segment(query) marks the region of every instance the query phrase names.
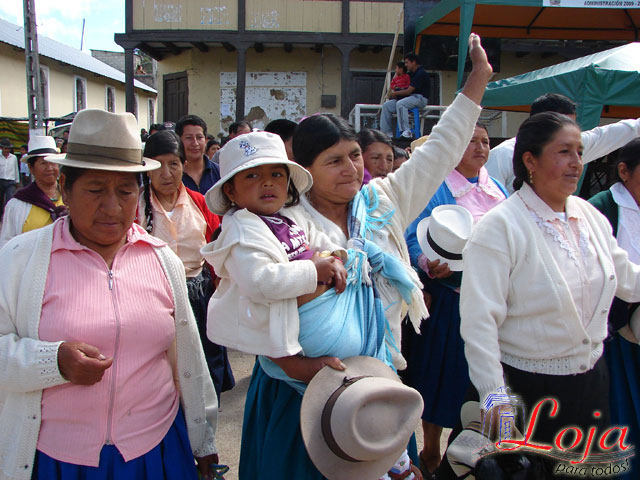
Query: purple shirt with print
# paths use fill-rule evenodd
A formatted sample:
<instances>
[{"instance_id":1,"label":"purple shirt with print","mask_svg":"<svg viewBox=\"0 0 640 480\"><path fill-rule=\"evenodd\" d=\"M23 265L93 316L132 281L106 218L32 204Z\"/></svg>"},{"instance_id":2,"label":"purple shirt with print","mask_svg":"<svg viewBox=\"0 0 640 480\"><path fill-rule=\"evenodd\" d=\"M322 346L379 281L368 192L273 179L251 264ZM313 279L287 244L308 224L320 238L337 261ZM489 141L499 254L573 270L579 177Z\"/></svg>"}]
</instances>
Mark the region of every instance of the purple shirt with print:
<instances>
[{"instance_id":1,"label":"purple shirt with print","mask_svg":"<svg viewBox=\"0 0 640 480\"><path fill-rule=\"evenodd\" d=\"M289 261L300 260L310 260L315 251L310 250L305 233L294 221L282 215L276 213L269 216L259 216L270 229L281 243L288 257Z\"/></svg>"}]
</instances>

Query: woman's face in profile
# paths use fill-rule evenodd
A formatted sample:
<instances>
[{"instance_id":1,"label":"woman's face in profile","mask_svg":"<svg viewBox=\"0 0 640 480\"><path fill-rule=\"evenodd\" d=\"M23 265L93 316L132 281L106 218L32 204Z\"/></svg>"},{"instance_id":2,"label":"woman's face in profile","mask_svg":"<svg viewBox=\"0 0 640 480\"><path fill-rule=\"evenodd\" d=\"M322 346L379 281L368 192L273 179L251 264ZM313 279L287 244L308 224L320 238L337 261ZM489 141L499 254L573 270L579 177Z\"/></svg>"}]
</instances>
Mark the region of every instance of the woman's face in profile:
<instances>
[{"instance_id":1,"label":"woman's face in profile","mask_svg":"<svg viewBox=\"0 0 640 480\"><path fill-rule=\"evenodd\" d=\"M136 214L139 191L136 173L93 170L86 170L73 184L69 190L63 187L63 200L69 209L69 214L73 227L74 236L79 243L98 252L103 248L112 246L124 240L127 232L134 220ZM64 175L61 175L61 185L64 186Z\"/></svg>"},{"instance_id":2,"label":"woman's face in profile","mask_svg":"<svg viewBox=\"0 0 640 480\"><path fill-rule=\"evenodd\" d=\"M548 204L555 209L553 204L564 206L564 202L568 196L574 193L577 187L583 168L581 157L583 150L580 131L577 126L570 124L565 124L555 133L550 142L545 145L540 155L536 158L528 151L522 156L528 170L533 174L533 187L537 194Z\"/></svg>"}]
</instances>

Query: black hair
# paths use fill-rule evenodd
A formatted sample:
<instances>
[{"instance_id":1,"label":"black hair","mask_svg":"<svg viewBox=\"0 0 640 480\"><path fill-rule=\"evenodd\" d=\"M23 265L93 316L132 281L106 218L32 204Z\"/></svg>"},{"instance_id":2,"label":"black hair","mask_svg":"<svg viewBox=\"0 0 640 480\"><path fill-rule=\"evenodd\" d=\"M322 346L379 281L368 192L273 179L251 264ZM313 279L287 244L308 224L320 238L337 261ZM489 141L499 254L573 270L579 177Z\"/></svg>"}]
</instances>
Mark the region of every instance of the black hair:
<instances>
[{"instance_id":1,"label":"black hair","mask_svg":"<svg viewBox=\"0 0 640 480\"><path fill-rule=\"evenodd\" d=\"M414 53L414 52L410 52L406 54L403 57L404 60L408 60L412 62L416 62L419 64L421 64L420 59L417 54Z\"/></svg>"},{"instance_id":2,"label":"black hair","mask_svg":"<svg viewBox=\"0 0 640 480\"><path fill-rule=\"evenodd\" d=\"M26 144L22 144L20 148L22 148L26 150L28 150L28 145Z\"/></svg>"},{"instance_id":3,"label":"black hair","mask_svg":"<svg viewBox=\"0 0 640 480\"><path fill-rule=\"evenodd\" d=\"M353 141L358 141L357 135L354 128L344 119L336 115L327 113L310 116L301 122L296 129L293 137L292 148L294 156L296 162L304 167L308 167L312 165L317 156L325 150L335 145L342 140Z\"/></svg>"},{"instance_id":4,"label":"black hair","mask_svg":"<svg viewBox=\"0 0 640 480\"><path fill-rule=\"evenodd\" d=\"M485 124L480 122L476 122L475 127L483 129L488 135L488 126Z\"/></svg>"},{"instance_id":5,"label":"black hair","mask_svg":"<svg viewBox=\"0 0 640 480\"><path fill-rule=\"evenodd\" d=\"M64 176L64 182L62 186L65 190L69 191L72 189L73 185L80 177L86 173L87 169L60 165L60 174Z\"/></svg>"},{"instance_id":6,"label":"black hair","mask_svg":"<svg viewBox=\"0 0 640 480\"><path fill-rule=\"evenodd\" d=\"M401 68L405 74L408 72L407 68L404 62L402 61L398 61L400 62L397 62L396 66Z\"/></svg>"},{"instance_id":7,"label":"black hair","mask_svg":"<svg viewBox=\"0 0 640 480\"><path fill-rule=\"evenodd\" d=\"M246 121L239 121L232 123L229 127L229 134L236 134L238 130L242 127L248 127L250 131L252 128L250 124Z\"/></svg>"},{"instance_id":8,"label":"black hair","mask_svg":"<svg viewBox=\"0 0 640 480\"><path fill-rule=\"evenodd\" d=\"M276 119L267 124L264 131L273 133L279 135L284 143L288 140L293 137L295 130L298 124L288 119Z\"/></svg>"},{"instance_id":9,"label":"black hair","mask_svg":"<svg viewBox=\"0 0 640 480\"><path fill-rule=\"evenodd\" d=\"M371 144L376 143L382 143L392 148L393 150L393 143L388 135L378 130L372 129L362 129L357 134L357 140L361 148L363 153L364 153Z\"/></svg>"},{"instance_id":10,"label":"black hair","mask_svg":"<svg viewBox=\"0 0 640 480\"><path fill-rule=\"evenodd\" d=\"M209 147L210 149L212 145L220 145L220 141L219 140L215 138L212 138L208 140L205 148L205 152L209 150Z\"/></svg>"},{"instance_id":11,"label":"black hair","mask_svg":"<svg viewBox=\"0 0 640 480\"><path fill-rule=\"evenodd\" d=\"M160 155L171 154L178 156L183 166L185 162L184 148L176 132L169 130L163 130L155 133L149 137L145 145L143 156L147 158L155 158ZM147 232L151 233L153 229L153 211L151 203L151 188L149 175L143 173L142 177L143 189L143 196L145 204L145 208L144 213Z\"/></svg>"},{"instance_id":12,"label":"black hair","mask_svg":"<svg viewBox=\"0 0 640 480\"><path fill-rule=\"evenodd\" d=\"M182 136L184 128L187 125L200 126L202 129L205 136L207 135L207 125L205 121L201 117L194 115L185 115L179 119L175 127L175 131L180 138Z\"/></svg>"},{"instance_id":13,"label":"black hair","mask_svg":"<svg viewBox=\"0 0 640 480\"><path fill-rule=\"evenodd\" d=\"M407 159L409 158L409 155L407 151L401 148L394 145L393 150L394 160L401 157Z\"/></svg>"},{"instance_id":14,"label":"black hair","mask_svg":"<svg viewBox=\"0 0 640 480\"><path fill-rule=\"evenodd\" d=\"M293 182L294 181L289 181L288 184L287 200L283 207L289 207L298 205L300 200L300 194ZM231 200L229 199L224 191L224 188L221 188L220 190L224 196L227 203L226 207L227 209L231 208ZM290 171L287 165L283 165L287 173L287 176L290 180ZM235 176L231 178L224 184L233 183Z\"/></svg>"},{"instance_id":15,"label":"black hair","mask_svg":"<svg viewBox=\"0 0 640 480\"><path fill-rule=\"evenodd\" d=\"M579 128L575 121L565 115L554 112L542 112L534 115L525 120L521 125L517 133L513 159L513 166L515 177L513 184L514 190L519 190L525 181L529 184L529 173L524 163L523 158L524 153L529 152L535 157L539 156L544 148L553 138L557 131L567 125L573 125Z\"/></svg>"},{"instance_id":16,"label":"black hair","mask_svg":"<svg viewBox=\"0 0 640 480\"><path fill-rule=\"evenodd\" d=\"M546 93L535 99L531 105L530 112L530 116L544 112L554 112L566 115L572 115L576 114L576 103L564 95L553 93Z\"/></svg>"},{"instance_id":17,"label":"black hair","mask_svg":"<svg viewBox=\"0 0 640 480\"><path fill-rule=\"evenodd\" d=\"M618 163L624 163L631 174L635 169L640 163L640 138L636 138L628 143L619 150L618 157Z\"/></svg>"}]
</instances>

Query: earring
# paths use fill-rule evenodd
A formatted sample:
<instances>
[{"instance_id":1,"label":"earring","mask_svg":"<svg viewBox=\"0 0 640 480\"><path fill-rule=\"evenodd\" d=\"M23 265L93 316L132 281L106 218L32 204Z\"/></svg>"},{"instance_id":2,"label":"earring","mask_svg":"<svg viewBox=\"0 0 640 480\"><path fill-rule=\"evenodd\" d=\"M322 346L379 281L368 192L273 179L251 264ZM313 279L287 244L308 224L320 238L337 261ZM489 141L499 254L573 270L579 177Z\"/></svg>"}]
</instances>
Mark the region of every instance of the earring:
<instances>
[{"instance_id":1,"label":"earring","mask_svg":"<svg viewBox=\"0 0 640 480\"><path fill-rule=\"evenodd\" d=\"M529 171L528 174L529 172L529 182L532 186L534 182L533 179L533 171Z\"/></svg>"}]
</instances>

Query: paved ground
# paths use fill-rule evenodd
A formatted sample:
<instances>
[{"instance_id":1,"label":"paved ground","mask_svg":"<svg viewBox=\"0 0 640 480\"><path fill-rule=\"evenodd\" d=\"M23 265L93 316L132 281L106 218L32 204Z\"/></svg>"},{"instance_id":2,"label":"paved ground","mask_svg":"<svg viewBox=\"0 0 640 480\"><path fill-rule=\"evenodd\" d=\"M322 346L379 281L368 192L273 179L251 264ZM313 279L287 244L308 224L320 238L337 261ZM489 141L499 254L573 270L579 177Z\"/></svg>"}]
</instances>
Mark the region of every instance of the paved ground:
<instances>
[{"instance_id":1,"label":"paved ground","mask_svg":"<svg viewBox=\"0 0 640 480\"><path fill-rule=\"evenodd\" d=\"M255 356L235 351L230 351L229 355L236 381L236 388L222 394L221 403L221 410L219 414L216 442L219 450L221 462L230 466L230 472L224 477L228 480L238 480L237 476L244 403L251 373L255 360ZM422 446L422 430L420 426L416 433L419 451ZM444 452L449 430L444 431L441 441L441 447Z\"/></svg>"}]
</instances>

